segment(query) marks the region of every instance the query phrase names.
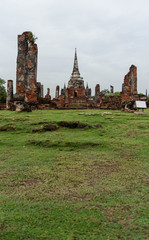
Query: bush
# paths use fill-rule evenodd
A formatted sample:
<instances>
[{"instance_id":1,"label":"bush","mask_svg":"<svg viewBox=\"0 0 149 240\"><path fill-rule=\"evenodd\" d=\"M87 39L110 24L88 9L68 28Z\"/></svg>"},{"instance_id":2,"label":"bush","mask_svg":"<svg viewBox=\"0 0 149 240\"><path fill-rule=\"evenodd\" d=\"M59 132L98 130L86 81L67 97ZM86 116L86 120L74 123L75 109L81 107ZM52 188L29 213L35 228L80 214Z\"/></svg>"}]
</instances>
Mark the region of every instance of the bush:
<instances>
[{"instance_id":1,"label":"bush","mask_svg":"<svg viewBox=\"0 0 149 240\"><path fill-rule=\"evenodd\" d=\"M120 96L120 92L115 92L114 95L114 97L118 98Z\"/></svg>"}]
</instances>

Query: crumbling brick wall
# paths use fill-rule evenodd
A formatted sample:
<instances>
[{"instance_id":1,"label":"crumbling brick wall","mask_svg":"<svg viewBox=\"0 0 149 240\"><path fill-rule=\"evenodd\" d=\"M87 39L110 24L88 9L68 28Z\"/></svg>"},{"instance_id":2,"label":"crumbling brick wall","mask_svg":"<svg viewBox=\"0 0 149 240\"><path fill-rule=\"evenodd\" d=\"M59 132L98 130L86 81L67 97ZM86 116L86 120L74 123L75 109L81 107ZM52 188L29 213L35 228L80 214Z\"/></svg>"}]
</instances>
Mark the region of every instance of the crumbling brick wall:
<instances>
[{"instance_id":1,"label":"crumbling brick wall","mask_svg":"<svg viewBox=\"0 0 149 240\"><path fill-rule=\"evenodd\" d=\"M55 98L58 99L59 97L59 92L60 88L58 84L56 87Z\"/></svg>"},{"instance_id":2,"label":"crumbling brick wall","mask_svg":"<svg viewBox=\"0 0 149 240\"><path fill-rule=\"evenodd\" d=\"M45 95L45 99L51 100L50 92L50 88L47 88L47 94Z\"/></svg>"},{"instance_id":3,"label":"crumbling brick wall","mask_svg":"<svg viewBox=\"0 0 149 240\"><path fill-rule=\"evenodd\" d=\"M96 102L99 97L100 95L100 85L98 83L95 87L95 100Z\"/></svg>"},{"instance_id":4,"label":"crumbling brick wall","mask_svg":"<svg viewBox=\"0 0 149 240\"><path fill-rule=\"evenodd\" d=\"M121 98L120 96L118 97L111 96L107 97L105 96L101 98L100 106L98 107L105 109L109 109L116 110L121 109Z\"/></svg>"},{"instance_id":5,"label":"crumbling brick wall","mask_svg":"<svg viewBox=\"0 0 149 240\"><path fill-rule=\"evenodd\" d=\"M89 99L91 98L91 88L88 87L88 83L85 90L85 94L88 100Z\"/></svg>"},{"instance_id":6,"label":"crumbling brick wall","mask_svg":"<svg viewBox=\"0 0 149 240\"><path fill-rule=\"evenodd\" d=\"M36 82L37 74L37 53L38 51L36 43L35 45L33 34L30 32L25 32L21 35L18 35L18 47L17 66L16 86L16 92L18 95L22 95L25 97L25 101L28 102L37 102L37 80Z\"/></svg>"},{"instance_id":7,"label":"crumbling brick wall","mask_svg":"<svg viewBox=\"0 0 149 240\"><path fill-rule=\"evenodd\" d=\"M122 85L122 89L121 96L122 102L126 100L130 100L131 99L136 95L137 95L137 67L133 65L132 65L129 70L128 74L126 76L125 74L124 83Z\"/></svg>"}]
</instances>

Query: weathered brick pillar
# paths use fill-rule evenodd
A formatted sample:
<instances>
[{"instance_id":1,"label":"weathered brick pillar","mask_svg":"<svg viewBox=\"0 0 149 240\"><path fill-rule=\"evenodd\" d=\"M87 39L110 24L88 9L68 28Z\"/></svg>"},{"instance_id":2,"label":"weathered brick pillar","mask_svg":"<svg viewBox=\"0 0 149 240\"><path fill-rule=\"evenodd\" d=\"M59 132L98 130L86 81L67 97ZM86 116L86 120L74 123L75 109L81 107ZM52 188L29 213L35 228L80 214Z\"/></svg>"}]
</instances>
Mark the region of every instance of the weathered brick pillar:
<instances>
[{"instance_id":1,"label":"weathered brick pillar","mask_svg":"<svg viewBox=\"0 0 149 240\"><path fill-rule=\"evenodd\" d=\"M131 96L135 96L133 95L137 94L137 67L133 65L130 67L130 71L131 75L130 77L131 89Z\"/></svg>"},{"instance_id":2,"label":"weathered brick pillar","mask_svg":"<svg viewBox=\"0 0 149 240\"><path fill-rule=\"evenodd\" d=\"M85 90L85 94L87 98L90 98L91 96L91 88L88 87L88 83Z\"/></svg>"},{"instance_id":3,"label":"weathered brick pillar","mask_svg":"<svg viewBox=\"0 0 149 240\"><path fill-rule=\"evenodd\" d=\"M13 80L8 80L7 83L7 93L6 104L6 108L9 109L10 105L9 107L10 102L13 98Z\"/></svg>"},{"instance_id":4,"label":"weathered brick pillar","mask_svg":"<svg viewBox=\"0 0 149 240\"><path fill-rule=\"evenodd\" d=\"M42 84L41 87L41 98L44 98L44 89Z\"/></svg>"},{"instance_id":5,"label":"weathered brick pillar","mask_svg":"<svg viewBox=\"0 0 149 240\"><path fill-rule=\"evenodd\" d=\"M111 84L110 87L110 92L111 96L113 96L114 90L114 88Z\"/></svg>"},{"instance_id":6,"label":"weathered brick pillar","mask_svg":"<svg viewBox=\"0 0 149 240\"><path fill-rule=\"evenodd\" d=\"M57 100L59 96L59 90L60 88L57 84L56 88L56 92L55 97Z\"/></svg>"},{"instance_id":7,"label":"weathered brick pillar","mask_svg":"<svg viewBox=\"0 0 149 240\"><path fill-rule=\"evenodd\" d=\"M51 89L47 88L47 95L50 96L50 90Z\"/></svg>"},{"instance_id":8,"label":"weathered brick pillar","mask_svg":"<svg viewBox=\"0 0 149 240\"><path fill-rule=\"evenodd\" d=\"M46 99L50 99L51 98L50 94L50 90L51 89L47 88L47 93L45 97Z\"/></svg>"},{"instance_id":9,"label":"weathered brick pillar","mask_svg":"<svg viewBox=\"0 0 149 240\"><path fill-rule=\"evenodd\" d=\"M38 101L41 97L41 83L39 82L37 82L37 93Z\"/></svg>"},{"instance_id":10,"label":"weathered brick pillar","mask_svg":"<svg viewBox=\"0 0 149 240\"><path fill-rule=\"evenodd\" d=\"M34 42L34 38L32 33L30 32L25 32L21 35L18 35L18 47L17 66L16 86L16 94L25 96L25 101L28 102L37 102L37 80L36 82L37 74L37 53L38 51L37 46Z\"/></svg>"},{"instance_id":11,"label":"weathered brick pillar","mask_svg":"<svg viewBox=\"0 0 149 240\"><path fill-rule=\"evenodd\" d=\"M99 96L100 92L100 85L98 83L95 87L95 100L97 100Z\"/></svg>"},{"instance_id":12,"label":"weathered brick pillar","mask_svg":"<svg viewBox=\"0 0 149 240\"><path fill-rule=\"evenodd\" d=\"M121 96L122 102L128 100L132 99L134 95L137 95L137 67L133 65L131 65L131 66L128 73L125 75L123 84L122 85L122 89Z\"/></svg>"}]
</instances>

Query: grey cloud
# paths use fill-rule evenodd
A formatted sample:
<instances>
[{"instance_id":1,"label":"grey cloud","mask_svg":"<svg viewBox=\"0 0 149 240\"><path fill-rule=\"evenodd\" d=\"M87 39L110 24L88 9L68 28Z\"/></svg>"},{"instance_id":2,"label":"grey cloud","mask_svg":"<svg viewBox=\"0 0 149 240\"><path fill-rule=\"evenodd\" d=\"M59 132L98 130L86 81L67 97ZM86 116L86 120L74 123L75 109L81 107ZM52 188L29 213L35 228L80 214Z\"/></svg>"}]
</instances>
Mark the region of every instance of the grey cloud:
<instances>
[{"instance_id":1,"label":"grey cloud","mask_svg":"<svg viewBox=\"0 0 149 240\"><path fill-rule=\"evenodd\" d=\"M1 51L0 68L0 76L7 80L16 78L17 35L27 30L32 31L38 38L37 42L39 51L38 66L38 80L44 84L45 88L50 87L53 95L57 84L63 87L64 83L68 82L72 69L74 53L74 48L77 47L78 51L78 57L81 74L85 81L94 90L95 84L100 83L102 88L108 88L111 84L115 86L115 91L120 91L124 76L128 71L131 64L137 65L138 69L138 91L145 93L145 89L149 87L148 79L149 73L148 62L149 64L149 53L148 49L149 35L148 29L149 27L149 0L143 0L130 1L126 0L107 0L103 1L99 0L78 0L74 1L70 0L7 0L1 3L0 27L1 31L0 46Z\"/></svg>"}]
</instances>

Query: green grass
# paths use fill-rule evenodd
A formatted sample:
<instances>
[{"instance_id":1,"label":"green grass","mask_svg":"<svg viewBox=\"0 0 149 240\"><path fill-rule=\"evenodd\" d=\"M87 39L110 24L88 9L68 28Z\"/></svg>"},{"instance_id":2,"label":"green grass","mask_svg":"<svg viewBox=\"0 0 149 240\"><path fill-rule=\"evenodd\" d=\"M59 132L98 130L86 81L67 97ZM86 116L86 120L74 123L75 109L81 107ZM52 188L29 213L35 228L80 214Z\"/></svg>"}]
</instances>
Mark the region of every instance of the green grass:
<instances>
[{"instance_id":1,"label":"green grass","mask_svg":"<svg viewBox=\"0 0 149 240\"><path fill-rule=\"evenodd\" d=\"M0 239L17 240L23 239L50 240L130 240L142 240L149 239L149 233L148 229L149 219L148 179L149 159L149 110L146 110L147 115L136 115L132 113L126 113L118 111L107 111L112 114L105 114L103 110L50 110L46 111L34 111L30 113L18 113L7 111L0 111L0 127L9 127L7 131L0 131L0 191ZM55 131L47 132L42 131L34 133L31 131L35 128L42 129L44 125L51 124L56 124L58 127L58 121L78 121L93 126L98 124L102 127L85 128L83 129L72 129L60 127Z\"/></svg>"}]
</instances>

